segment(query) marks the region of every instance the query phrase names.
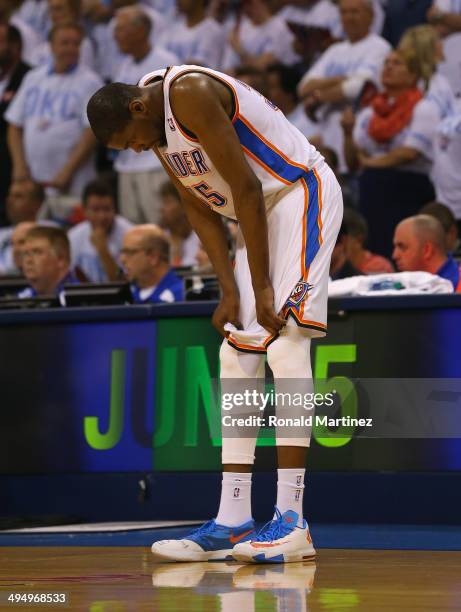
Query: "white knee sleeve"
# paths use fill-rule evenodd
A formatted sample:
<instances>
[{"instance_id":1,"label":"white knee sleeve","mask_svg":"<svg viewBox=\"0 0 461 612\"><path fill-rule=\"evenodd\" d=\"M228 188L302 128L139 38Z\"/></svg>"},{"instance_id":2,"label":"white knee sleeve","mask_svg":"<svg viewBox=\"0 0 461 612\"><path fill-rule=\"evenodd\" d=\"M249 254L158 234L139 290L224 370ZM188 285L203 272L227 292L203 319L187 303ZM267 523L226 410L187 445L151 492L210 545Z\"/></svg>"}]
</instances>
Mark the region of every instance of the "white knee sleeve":
<instances>
[{"instance_id":1,"label":"white knee sleeve","mask_svg":"<svg viewBox=\"0 0 461 612\"><path fill-rule=\"evenodd\" d=\"M280 378L312 379L312 371L310 354L311 338L299 327L290 318L288 323L280 336L272 343L267 347L267 360L275 379Z\"/></svg>"},{"instance_id":2,"label":"white knee sleeve","mask_svg":"<svg viewBox=\"0 0 461 612\"><path fill-rule=\"evenodd\" d=\"M313 393L312 369L310 356L311 338L300 328L290 320L281 335L267 348L267 355L268 363L273 373L276 393ZM310 446L311 428L306 427L299 437L287 437L287 430L276 428L276 440L277 446L299 446L306 447ZM280 409L276 416L298 416L297 410L302 414L308 415L312 412L303 412L303 409L298 408L295 410L284 410ZM290 384L286 379L297 379Z\"/></svg>"},{"instance_id":3,"label":"white knee sleeve","mask_svg":"<svg viewBox=\"0 0 461 612\"><path fill-rule=\"evenodd\" d=\"M230 346L225 339L220 347L220 356L221 378L241 379L244 378L262 378L264 375L264 355L242 353Z\"/></svg>"},{"instance_id":4,"label":"white knee sleeve","mask_svg":"<svg viewBox=\"0 0 461 612\"><path fill-rule=\"evenodd\" d=\"M235 392L236 387L231 380L247 380L252 387L260 380L262 386L264 379L264 355L248 354L239 352L228 344L226 339L221 346L220 353L221 379L221 388L223 393L227 391L226 384L231 392ZM254 463L254 454L257 435L257 430L253 431L246 427L239 430L235 428L226 430L223 426L222 449L222 464L241 464L250 465ZM225 414L233 414L231 410ZM228 383L225 379L231 379Z\"/></svg>"}]
</instances>

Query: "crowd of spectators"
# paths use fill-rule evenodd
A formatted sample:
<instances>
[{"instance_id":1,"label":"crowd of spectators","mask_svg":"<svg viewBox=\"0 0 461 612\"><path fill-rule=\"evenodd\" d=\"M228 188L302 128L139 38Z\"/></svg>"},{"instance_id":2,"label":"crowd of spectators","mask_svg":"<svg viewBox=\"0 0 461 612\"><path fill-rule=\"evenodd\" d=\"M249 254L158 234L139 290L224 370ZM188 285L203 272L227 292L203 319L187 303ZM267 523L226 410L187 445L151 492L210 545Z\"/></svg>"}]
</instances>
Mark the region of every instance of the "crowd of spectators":
<instances>
[{"instance_id":1,"label":"crowd of spectators","mask_svg":"<svg viewBox=\"0 0 461 612\"><path fill-rule=\"evenodd\" d=\"M136 82L146 73L174 64L196 64L220 70L245 82L269 98L322 153L342 184L346 210L331 265L331 279L398 271L426 271L450 279L455 290L461 290L458 259L461 222L461 0L2 0L0 7L0 275L23 275L29 283L25 297L59 292L65 282L129 281L135 302L173 302L184 298L183 284L173 268L211 271L209 262L184 213L178 195L153 152L111 151L97 145L86 115L87 100L106 81ZM232 254L235 223L228 223L229 247Z\"/></svg>"}]
</instances>

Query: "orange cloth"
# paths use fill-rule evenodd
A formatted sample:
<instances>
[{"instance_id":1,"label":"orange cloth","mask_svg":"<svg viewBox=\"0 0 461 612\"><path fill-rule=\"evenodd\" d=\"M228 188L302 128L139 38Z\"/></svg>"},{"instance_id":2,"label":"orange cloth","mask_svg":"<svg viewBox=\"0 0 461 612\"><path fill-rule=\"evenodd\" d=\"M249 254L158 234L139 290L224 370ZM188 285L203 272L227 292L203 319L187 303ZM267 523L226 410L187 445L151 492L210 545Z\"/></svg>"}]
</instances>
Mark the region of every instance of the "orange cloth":
<instances>
[{"instance_id":1,"label":"orange cloth","mask_svg":"<svg viewBox=\"0 0 461 612\"><path fill-rule=\"evenodd\" d=\"M369 124L368 131L371 138L379 143L387 143L405 128L411 122L414 107L422 99L422 93L417 88L406 91L395 98L391 98L388 94L384 93L377 95L372 102L373 114Z\"/></svg>"}]
</instances>

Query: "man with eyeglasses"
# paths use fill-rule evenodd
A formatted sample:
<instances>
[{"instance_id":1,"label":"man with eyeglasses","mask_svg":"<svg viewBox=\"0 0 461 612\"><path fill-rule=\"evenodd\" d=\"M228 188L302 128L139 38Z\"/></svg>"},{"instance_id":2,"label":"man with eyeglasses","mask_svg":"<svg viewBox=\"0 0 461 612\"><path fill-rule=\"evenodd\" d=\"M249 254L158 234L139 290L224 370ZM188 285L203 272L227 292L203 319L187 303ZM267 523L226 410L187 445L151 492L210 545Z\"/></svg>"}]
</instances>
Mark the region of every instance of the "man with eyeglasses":
<instances>
[{"instance_id":1,"label":"man with eyeglasses","mask_svg":"<svg viewBox=\"0 0 461 612\"><path fill-rule=\"evenodd\" d=\"M170 257L170 247L168 239L161 228L153 224L135 226L124 235L123 246L120 252L120 259L127 277L130 282L134 303L171 303L183 300L183 283L170 267L169 263Z\"/></svg>"}]
</instances>

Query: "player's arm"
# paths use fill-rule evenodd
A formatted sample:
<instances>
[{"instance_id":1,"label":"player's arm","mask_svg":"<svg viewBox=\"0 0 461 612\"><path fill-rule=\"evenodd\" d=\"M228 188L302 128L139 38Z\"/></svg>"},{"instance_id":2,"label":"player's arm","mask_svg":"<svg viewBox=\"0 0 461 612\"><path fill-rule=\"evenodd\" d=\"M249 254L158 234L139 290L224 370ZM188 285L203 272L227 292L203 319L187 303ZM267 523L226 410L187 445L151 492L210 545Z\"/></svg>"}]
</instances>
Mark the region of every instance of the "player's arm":
<instances>
[{"instance_id":1,"label":"player's arm","mask_svg":"<svg viewBox=\"0 0 461 612\"><path fill-rule=\"evenodd\" d=\"M268 231L264 199L260 182L246 161L242 148L230 119L231 94L225 86L202 74L188 74L177 80L172 86L170 92L170 99L176 118L186 127L194 133L218 171L231 188L235 210L245 241L255 297L258 322L271 333L278 332L286 322L274 312L273 293L269 272Z\"/></svg>"},{"instance_id":2,"label":"player's arm","mask_svg":"<svg viewBox=\"0 0 461 612\"><path fill-rule=\"evenodd\" d=\"M197 234L209 257L219 282L222 293L222 299L213 316L213 324L221 334L225 335L224 327L225 323L230 322L238 328L242 328L239 319L239 296L227 246L227 235L220 215L216 213L184 187L171 172L158 150L157 155L177 190L191 225Z\"/></svg>"}]
</instances>

